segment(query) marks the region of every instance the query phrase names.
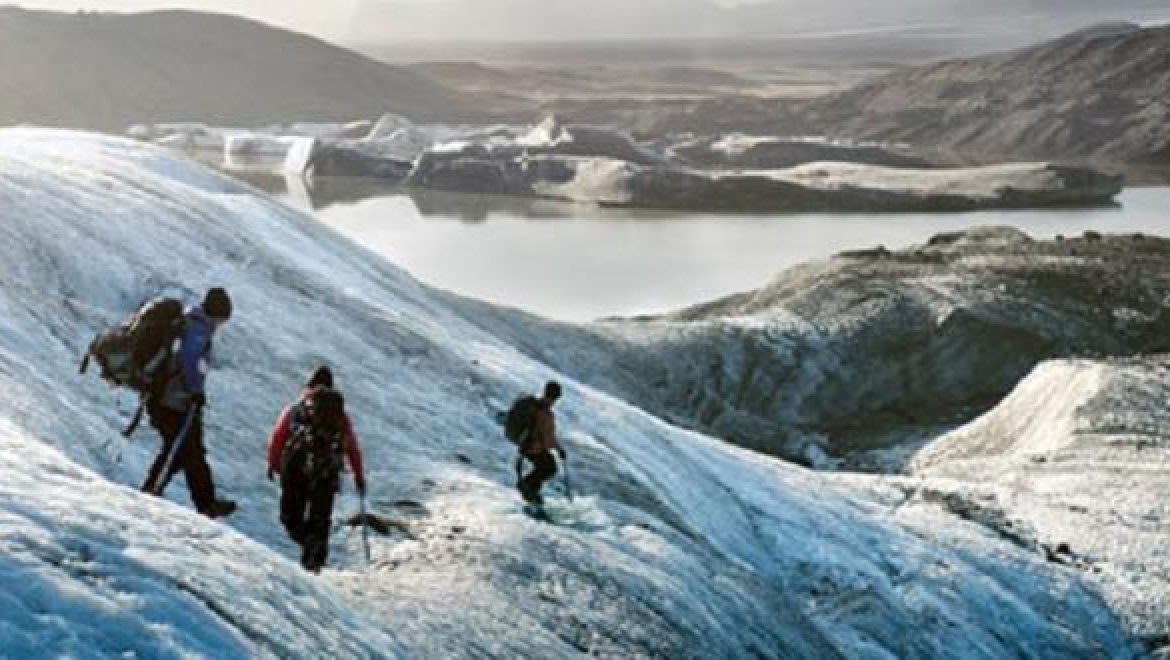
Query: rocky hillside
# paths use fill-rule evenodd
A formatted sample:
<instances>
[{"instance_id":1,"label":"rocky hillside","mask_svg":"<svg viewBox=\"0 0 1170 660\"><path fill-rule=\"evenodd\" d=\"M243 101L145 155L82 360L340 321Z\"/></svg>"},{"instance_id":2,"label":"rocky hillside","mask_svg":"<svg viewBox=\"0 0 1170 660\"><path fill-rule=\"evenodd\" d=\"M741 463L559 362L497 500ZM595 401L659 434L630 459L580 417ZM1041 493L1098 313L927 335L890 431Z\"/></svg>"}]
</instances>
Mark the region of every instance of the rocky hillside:
<instances>
[{"instance_id":1,"label":"rocky hillside","mask_svg":"<svg viewBox=\"0 0 1170 660\"><path fill-rule=\"evenodd\" d=\"M233 125L258 125L289 120L347 120L393 112L413 118L459 120L485 116L488 104L445 87L417 73L387 65L303 35L237 17L181 11L128 14L42 12L0 7L0 125L26 123L121 132L133 123L198 120Z\"/></svg>"},{"instance_id":2,"label":"rocky hillside","mask_svg":"<svg viewBox=\"0 0 1170 660\"><path fill-rule=\"evenodd\" d=\"M646 105L608 109L594 107L562 110L569 118L600 116L631 129L650 134L747 132L762 135L823 135L835 138L897 143L935 161L962 164L1020 160L1058 160L1109 166L1124 171L1134 180L1163 180L1170 175L1170 34L1170 26L1146 28L1124 23L1103 25L1020 50L904 68L837 93L805 101L782 100L754 95L729 96L654 108Z\"/></svg>"},{"instance_id":3,"label":"rocky hillside","mask_svg":"<svg viewBox=\"0 0 1170 660\"><path fill-rule=\"evenodd\" d=\"M1019 51L934 64L894 73L810 104L802 113L810 126L847 136L910 143L924 150L950 150L964 157L979 159L1020 158L1073 159L1137 165L1170 166L1170 27L1144 28L1122 24L1086 30Z\"/></svg>"},{"instance_id":4,"label":"rocky hillside","mask_svg":"<svg viewBox=\"0 0 1170 660\"><path fill-rule=\"evenodd\" d=\"M572 350L565 350L565 332L556 328L545 343L525 342L529 350L582 380L639 403L679 423L701 428L746 447L810 462L903 442L922 429L953 426L987 409L1008 392L1041 360L1057 356L1128 355L1170 348L1170 240L1142 236L1086 236L1054 241L1036 241L1014 229L987 228L936 236L925 245L896 252L877 247L790 269L763 288L657 318L608 321L581 328Z\"/></svg>"}]
</instances>

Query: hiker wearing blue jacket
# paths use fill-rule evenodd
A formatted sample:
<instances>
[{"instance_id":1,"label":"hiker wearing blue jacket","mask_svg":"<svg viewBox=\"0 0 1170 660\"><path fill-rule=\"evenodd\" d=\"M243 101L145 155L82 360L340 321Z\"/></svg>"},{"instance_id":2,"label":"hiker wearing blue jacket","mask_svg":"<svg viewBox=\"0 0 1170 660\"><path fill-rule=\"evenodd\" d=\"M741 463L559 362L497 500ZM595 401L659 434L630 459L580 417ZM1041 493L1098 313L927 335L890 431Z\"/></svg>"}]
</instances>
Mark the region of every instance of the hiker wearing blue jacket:
<instances>
[{"instance_id":1,"label":"hiker wearing blue jacket","mask_svg":"<svg viewBox=\"0 0 1170 660\"><path fill-rule=\"evenodd\" d=\"M159 433L163 441L159 454L152 465L141 489L160 496L176 471L183 470L196 511L213 518L229 515L237 507L233 501L216 499L214 485L203 442L202 411L205 401L205 377L209 368L213 334L231 317L232 305L226 290L217 287L209 290L200 306L189 309L185 314L177 352L172 358L169 374L157 393L147 401L146 408L151 424Z\"/></svg>"}]
</instances>

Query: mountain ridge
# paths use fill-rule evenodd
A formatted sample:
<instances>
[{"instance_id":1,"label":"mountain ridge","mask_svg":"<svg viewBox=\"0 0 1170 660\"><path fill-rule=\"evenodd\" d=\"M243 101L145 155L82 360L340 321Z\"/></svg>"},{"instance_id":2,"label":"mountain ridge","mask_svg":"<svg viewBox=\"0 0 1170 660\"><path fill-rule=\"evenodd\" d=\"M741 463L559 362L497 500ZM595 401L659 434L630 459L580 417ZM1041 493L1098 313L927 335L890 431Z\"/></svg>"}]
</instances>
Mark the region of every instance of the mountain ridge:
<instances>
[{"instance_id":1,"label":"mountain ridge","mask_svg":"<svg viewBox=\"0 0 1170 660\"><path fill-rule=\"evenodd\" d=\"M685 103L654 111L644 104L614 109L584 106L566 107L562 113L574 121L596 115L650 136L694 132L711 134L741 132L763 135L814 135L901 145L938 164L965 165L1034 160L1059 161L1123 172L1131 182L1161 183L1170 180L1170 95L1170 25L1143 27L1121 23L1096 24L1063 36L1022 48L901 68L829 95L805 100L781 100L755 95L729 96Z\"/></svg>"},{"instance_id":2,"label":"mountain ridge","mask_svg":"<svg viewBox=\"0 0 1170 660\"><path fill-rule=\"evenodd\" d=\"M391 112L410 117L456 121L490 117L483 100L448 88L408 70L387 65L313 37L236 16L181 10L164 10L135 14L37 11L9 7L0 13L0 125L25 123L120 133L133 123L196 120L233 125L259 125L292 120L346 121Z\"/></svg>"},{"instance_id":3,"label":"mountain ridge","mask_svg":"<svg viewBox=\"0 0 1170 660\"><path fill-rule=\"evenodd\" d=\"M946 61L893 73L809 104L808 119L834 131L870 139L910 142L923 150L948 150L978 158L1057 158L1170 166L1170 61L1170 26L1153 28L1097 26L1031 47L982 57Z\"/></svg>"}]
</instances>

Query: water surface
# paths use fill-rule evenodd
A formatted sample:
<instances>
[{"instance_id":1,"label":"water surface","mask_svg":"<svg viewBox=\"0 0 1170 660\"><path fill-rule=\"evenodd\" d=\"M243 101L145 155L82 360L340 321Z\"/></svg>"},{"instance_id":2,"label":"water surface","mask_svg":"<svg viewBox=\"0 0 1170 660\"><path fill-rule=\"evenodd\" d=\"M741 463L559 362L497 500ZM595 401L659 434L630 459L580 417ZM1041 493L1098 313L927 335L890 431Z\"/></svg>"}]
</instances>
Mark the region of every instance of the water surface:
<instances>
[{"instance_id":1,"label":"water surface","mask_svg":"<svg viewBox=\"0 0 1170 660\"><path fill-rule=\"evenodd\" d=\"M882 245L894 249L922 243L935 233L982 225L1011 225L1036 237L1073 236L1089 229L1104 232L1139 232L1170 236L1170 187L1127 189L1116 207L1081 210L991 211L959 213L734 215L620 210L498 197L416 192L345 201L345 195L334 196L314 211L322 221L400 265L427 283L472 297L518 307L553 318L573 321L661 312L762 286L784 268L806 261L823 259L843 250Z\"/></svg>"}]
</instances>

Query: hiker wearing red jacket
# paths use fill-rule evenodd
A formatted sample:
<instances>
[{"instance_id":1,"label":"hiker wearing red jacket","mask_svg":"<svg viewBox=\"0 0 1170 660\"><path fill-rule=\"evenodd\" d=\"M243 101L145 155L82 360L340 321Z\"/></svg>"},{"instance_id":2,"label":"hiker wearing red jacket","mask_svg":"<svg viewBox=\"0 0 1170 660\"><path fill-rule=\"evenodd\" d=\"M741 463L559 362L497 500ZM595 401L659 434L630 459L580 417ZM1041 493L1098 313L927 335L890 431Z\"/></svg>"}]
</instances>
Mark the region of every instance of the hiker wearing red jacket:
<instances>
[{"instance_id":1,"label":"hiker wearing red jacket","mask_svg":"<svg viewBox=\"0 0 1170 660\"><path fill-rule=\"evenodd\" d=\"M327 366L314 371L299 402L284 409L270 436L267 455L268 476L270 481L280 474L281 496L281 521L291 538L303 547L301 562L306 570L317 573L324 565L327 557L333 500L340 487L340 475L343 470L343 457L348 460L358 493L365 496L365 484L360 446L351 421L344 409L344 399L333 387L333 376Z\"/></svg>"}]
</instances>

